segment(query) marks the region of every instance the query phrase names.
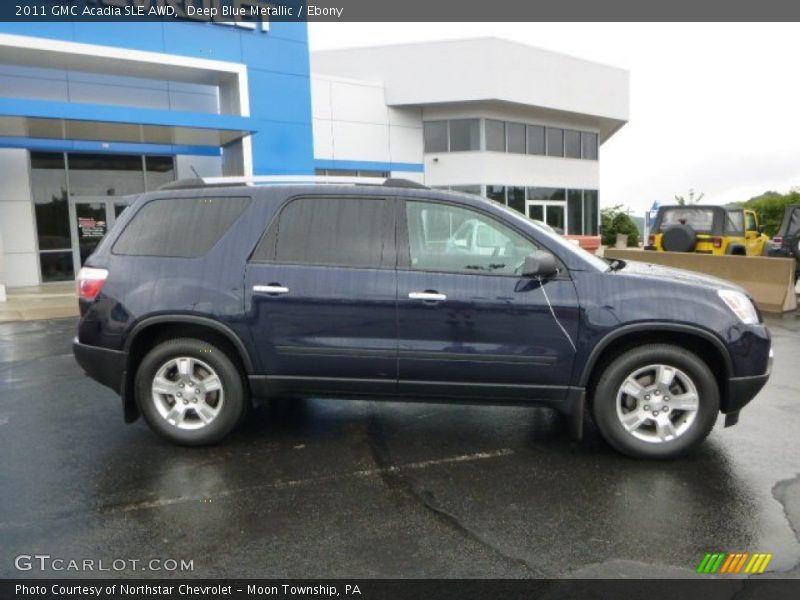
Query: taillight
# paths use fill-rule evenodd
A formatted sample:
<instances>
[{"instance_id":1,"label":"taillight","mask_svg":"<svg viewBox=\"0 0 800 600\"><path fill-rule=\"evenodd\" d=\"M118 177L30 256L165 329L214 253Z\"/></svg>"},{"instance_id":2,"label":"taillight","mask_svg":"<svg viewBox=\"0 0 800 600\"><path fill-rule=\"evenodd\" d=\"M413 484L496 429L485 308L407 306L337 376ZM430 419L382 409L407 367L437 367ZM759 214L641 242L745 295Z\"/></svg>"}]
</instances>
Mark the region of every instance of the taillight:
<instances>
[{"instance_id":1,"label":"taillight","mask_svg":"<svg viewBox=\"0 0 800 600\"><path fill-rule=\"evenodd\" d=\"M77 282L78 297L82 300L93 301L101 291L104 285L109 272L105 269L92 268L88 267L82 267L79 272Z\"/></svg>"},{"instance_id":2,"label":"taillight","mask_svg":"<svg viewBox=\"0 0 800 600\"><path fill-rule=\"evenodd\" d=\"M716 248L720 248L722 247L723 239L720 237L713 237L712 240L713 246Z\"/></svg>"},{"instance_id":3,"label":"taillight","mask_svg":"<svg viewBox=\"0 0 800 600\"><path fill-rule=\"evenodd\" d=\"M648 237L648 245L650 246L654 246L655 244L655 236L654 234L650 234Z\"/></svg>"},{"instance_id":4,"label":"taillight","mask_svg":"<svg viewBox=\"0 0 800 600\"><path fill-rule=\"evenodd\" d=\"M783 238L780 236L775 236L772 240L772 244L777 247L779 247L783 245Z\"/></svg>"}]
</instances>

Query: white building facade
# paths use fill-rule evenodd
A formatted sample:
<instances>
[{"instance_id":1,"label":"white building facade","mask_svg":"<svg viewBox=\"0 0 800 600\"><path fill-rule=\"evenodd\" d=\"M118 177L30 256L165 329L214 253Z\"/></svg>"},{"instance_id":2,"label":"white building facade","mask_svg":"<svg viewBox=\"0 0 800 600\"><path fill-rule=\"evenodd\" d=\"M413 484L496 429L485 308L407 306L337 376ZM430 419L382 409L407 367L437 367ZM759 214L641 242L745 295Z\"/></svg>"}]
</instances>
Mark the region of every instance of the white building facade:
<instances>
[{"instance_id":1,"label":"white building facade","mask_svg":"<svg viewBox=\"0 0 800 600\"><path fill-rule=\"evenodd\" d=\"M625 124L628 118L628 73L623 70L500 39L476 39L388 46L312 53L312 99L315 162L319 173L386 175L409 178L430 186L484 194L577 238L594 238L598 235L600 182L599 177L600 146Z\"/></svg>"}]
</instances>

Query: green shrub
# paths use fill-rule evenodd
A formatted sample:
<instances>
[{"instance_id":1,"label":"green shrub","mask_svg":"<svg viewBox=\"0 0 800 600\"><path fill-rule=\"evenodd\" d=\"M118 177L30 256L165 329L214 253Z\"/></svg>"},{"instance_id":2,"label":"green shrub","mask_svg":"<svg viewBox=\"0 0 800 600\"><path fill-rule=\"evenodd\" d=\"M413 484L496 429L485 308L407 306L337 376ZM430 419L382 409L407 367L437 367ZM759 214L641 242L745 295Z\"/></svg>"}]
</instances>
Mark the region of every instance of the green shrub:
<instances>
[{"instance_id":1,"label":"green shrub","mask_svg":"<svg viewBox=\"0 0 800 600\"><path fill-rule=\"evenodd\" d=\"M777 232L781 224L786 206L793 204L800 204L800 191L794 189L786 194L782 194L772 191L766 192L745 202L744 206L757 212L762 223L765 227L765 233L772 238Z\"/></svg>"},{"instance_id":2,"label":"green shrub","mask_svg":"<svg viewBox=\"0 0 800 600\"><path fill-rule=\"evenodd\" d=\"M622 205L615 206L601 209L601 219L602 235L601 240L603 245L612 246L616 244L616 238L617 234L628 234L627 246L637 247L639 243L639 230L636 224L627 213L622 210Z\"/></svg>"}]
</instances>

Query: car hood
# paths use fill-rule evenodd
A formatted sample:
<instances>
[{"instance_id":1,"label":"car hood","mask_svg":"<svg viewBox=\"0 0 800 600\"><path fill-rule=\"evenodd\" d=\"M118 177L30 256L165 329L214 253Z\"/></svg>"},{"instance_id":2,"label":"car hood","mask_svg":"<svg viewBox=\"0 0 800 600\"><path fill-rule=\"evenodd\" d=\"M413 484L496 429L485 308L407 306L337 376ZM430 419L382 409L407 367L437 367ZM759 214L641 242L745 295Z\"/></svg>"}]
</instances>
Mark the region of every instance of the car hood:
<instances>
[{"instance_id":1,"label":"car hood","mask_svg":"<svg viewBox=\"0 0 800 600\"><path fill-rule=\"evenodd\" d=\"M637 261L626 261L626 267L614 273L622 275L641 278L654 279L661 281L675 281L688 284L717 289L729 289L747 293L743 288L729 281L706 274Z\"/></svg>"}]
</instances>

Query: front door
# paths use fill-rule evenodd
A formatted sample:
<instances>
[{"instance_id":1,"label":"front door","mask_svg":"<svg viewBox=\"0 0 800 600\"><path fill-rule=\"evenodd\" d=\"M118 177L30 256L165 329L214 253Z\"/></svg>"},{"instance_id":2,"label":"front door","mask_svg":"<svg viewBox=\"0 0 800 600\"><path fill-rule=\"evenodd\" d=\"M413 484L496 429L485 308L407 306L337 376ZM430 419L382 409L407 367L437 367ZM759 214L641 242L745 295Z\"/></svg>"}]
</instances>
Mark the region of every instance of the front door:
<instances>
[{"instance_id":1,"label":"front door","mask_svg":"<svg viewBox=\"0 0 800 600\"><path fill-rule=\"evenodd\" d=\"M567 231L566 202L562 202L534 201L528 200L526 203L526 214L529 218L544 222L562 235Z\"/></svg>"},{"instance_id":2,"label":"front door","mask_svg":"<svg viewBox=\"0 0 800 600\"><path fill-rule=\"evenodd\" d=\"M444 203L408 200L400 213L406 222L399 234L402 241L398 273L399 382L400 391L411 393L469 396L489 398L562 398L566 393L574 360L578 321L576 289L566 273L542 282L520 276L523 259L538 248L535 243L488 214Z\"/></svg>"},{"instance_id":3,"label":"front door","mask_svg":"<svg viewBox=\"0 0 800 600\"><path fill-rule=\"evenodd\" d=\"M104 196L98 197L84 197L70 197L69 206L74 269L76 274L92 253L114 223L116 219L128 205L120 197L112 198Z\"/></svg>"},{"instance_id":4,"label":"front door","mask_svg":"<svg viewBox=\"0 0 800 600\"><path fill-rule=\"evenodd\" d=\"M246 269L247 310L262 369L273 391L306 392L339 390L343 392L372 394L391 393L396 390L397 365L395 200L363 197L353 198L325 196L294 199L285 206L263 237Z\"/></svg>"}]
</instances>

